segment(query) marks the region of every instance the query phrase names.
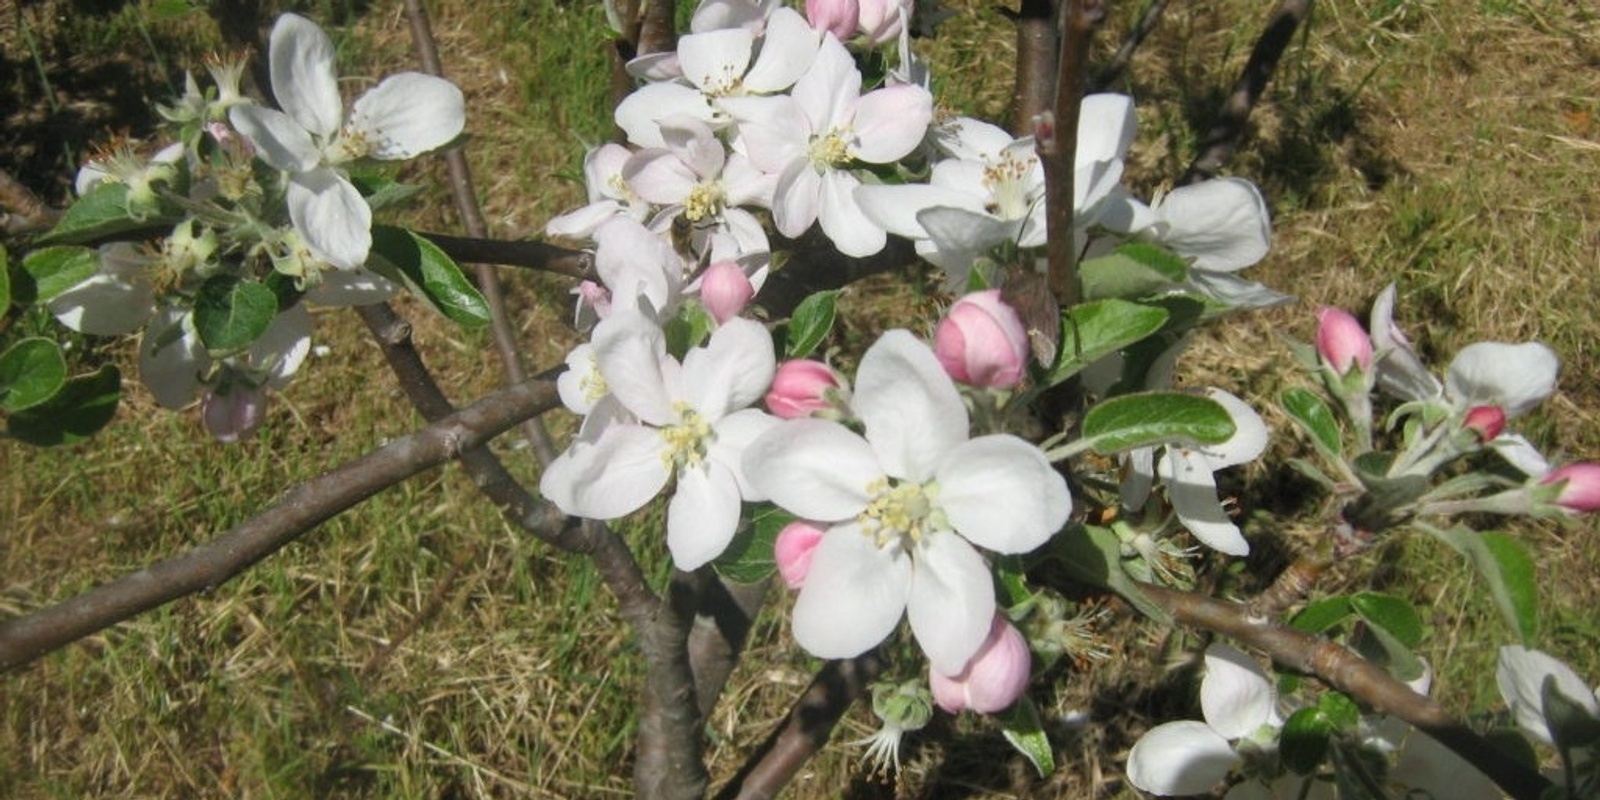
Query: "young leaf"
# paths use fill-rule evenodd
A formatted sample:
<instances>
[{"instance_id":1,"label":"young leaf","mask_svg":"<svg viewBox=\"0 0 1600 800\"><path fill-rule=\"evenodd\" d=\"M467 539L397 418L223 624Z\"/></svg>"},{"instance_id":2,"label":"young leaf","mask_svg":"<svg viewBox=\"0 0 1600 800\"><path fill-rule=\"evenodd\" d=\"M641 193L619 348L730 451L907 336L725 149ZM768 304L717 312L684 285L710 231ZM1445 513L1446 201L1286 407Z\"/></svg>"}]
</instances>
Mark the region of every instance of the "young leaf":
<instances>
[{"instance_id":1,"label":"young leaf","mask_svg":"<svg viewBox=\"0 0 1600 800\"><path fill-rule=\"evenodd\" d=\"M1040 777L1048 777L1055 769L1053 749L1043 728L1037 709L1028 697L1023 696L1008 709L996 715L1002 726L1002 732L1007 741L1034 766Z\"/></svg>"},{"instance_id":2,"label":"young leaf","mask_svg":"<svg viewBox=\"0 0 1600 800\"><path fill-rule=\"evenodd\" d=\"M1490 594L1502 616L1524 643L1533 641L1537 632L1538 602L1537 580L1532 557L1521 542L1505 534L1492 531L1477 532L1461 526L1438 534L1444 541L1467 558L1488 585Z\"/></svg>"},{"instance_id":3,"label":"young leaf","mask_svg":"<svg viewBox=\"0 0 1600 800\"><path fill-rule=\"evenodd\" d=\"M127 184L107 181L99 185L70 206L56 226L38 241L47 244L69 244L86 242L120 233L146 228L169 227L175 220L160 218L135 219L126 208Z\"/></svg>"},{"instance_id":4,"label":"young leaf","mask_svg":"<svg viewBox=\"0 0 1600 800\"><path fill-rule=\"evenodd\" d=\"M755 583L768 578L776 572L774 545L780 531L796 517L773 505L751 516L749 523L741 526L727 548L712 564L713 569L722 577L738 583Z\"/></svg>"},{"instance_id":5,"label":"young leaf","mask_svg":"<svg viewBox=\"0 0 1600 800\"><path fill-rule=\"evenodd\" d=\"M1122 246L1107 255L1084 260L1079 266L1084 298L1091 300L1109 298L1132 298L1144 296L1182 281L1187 275L1187 268L1181 258L1154 245L1136 243Z\"/></svg>"},{"instance_id":6,"label":"young leaf","mask_svg":"<svg viewBox=\"0 0 1600 800\"><path fill-rule=\"evenodd\" d=\"M1371 592L1361 592L1350 597L1350 603L1353 610L1371 625L1381 628L1395 637L1398 642L1408 648L1414 648L1420 643L1423 633L1421 622L1415 610L1410 603L1397 597Z\"/></svg>"},{"instance_id":7,"label":"young leaf","mask_svg":"<svg viewBox=\"0 0 1600 800\"><path fill-rule=\"evenodd\" d=\"M448 319L465 327L480 327L492 321L487 302L454 261L432 242L408 230L391 226L378 225L373 228L373 238L368 265L381 274L401 284Z\"/></svg>"},{"instance_id":8,"label":"young leaf","mask_svg":"<svg viewBox=\"0 0 1600 800\"><path fill-rule=\"evenodd\" d=\"M1570 760L1570 750L1577 748L1590 748L1600 743L1600 721L1584 702L1568 696L1559 689L1557 678L1553 675L1546 675L1541 686L1541 698L1545 719L1553 740L1565 760Z\"/></svg>"},{"instance_id":9,"label":"young leaf","mask_svg":"<svg viewBox=\"0 0 1600 800\"><path fill-rule=\"evenodd\" d=\"M785 350L788 358L805 358L819 345L831 330L835 319L837 290L816 292L802 300L793 313L789 322Z\"/></svg>"},{"instance_id":10,"label":"young leaf","mask_svg":"<svg viewBox=\"0 0 1600 800\"><path fill-rule=\"evenodd\" d=\"M1061 342L1057 359L1044 384L1053 386L1081 371L1095 361L1157 333L1168 320L1168 312L1164 309L1116 299L1106 299L1076 306L1063 312L1061 324Z\"/></svg>"},{"instance_id":11,"label":"young leaf","mask_svg":"<svg viewBox=\"0 0 1600 800\"><path fill-rule=\"evenodd\" d=\"M1102 526L1073 526L1051 539L1052 553L1075 580L1114 591L1141 613L1160 624L1169 625L1173 624L1170 614L1141 591L1138 584L1123 570L1121 552L1121 544L1115 532Z\"/></svg>"},{"instance_id":12,"label":"young leaf","mask_svg":"<svg viewBox=\"0 0 1600 800\"><path fill-rule=\"evenodd\" d=\"M1319 634L1324 633L1350 616L1353 611L1349 598L1338 596L1312 602L1291 618L1290 625L1302 631Z\"/></svg>"},{"instance_id":13,"label":"young leaf","mask_svg":"<svg viewBox=\"0 0 1600 800\"><path fill-rule=\"evenodd\" d=\"M85 440L113 418L120 398L121 375L115 366L105 365L96 373L74 377L47 402L12 415L8 421L9 434L18 440L39 446L51 446L76 443Z\"/></svg>"},{"instance_id":14,"label":"young leaf","mask_svg":"<svg viewBox=\"0 0 1600 800\"><path fill-rule=\"evenodd\" d=\"M1281 404L1289 415L1310 437L1319 450L1330 457L1337 459L1343 450L1338 424L1327 404L1317 394L1302 388L1292 388L1285 391L1281 397Z\"/></svg>"},{"instance_id":15,"label":"young leaf","mask_svg":"<svg viewBox=\"0 0 1600 800\"><path fill-rule=\"evenodd\" d=\"M248 346L265 332L279 312L276 294L264 284L251 280L242 280L233 276L219 275L206 281L196 294L193 316L195 328L202 342L211 351L222 353L236 351Z\"/></svg>"},{"instance_id":16,"label":"young leaf","mask_svg":"<svg viewBox=\"0 0 1600 800\"><path fill-rule=\"evenodd\" d=\"M95 275L100 266L97 252L86 247L68 246L53 246L32 251L23 258L23 267L33 285L26 299L19 296L19 302L46 302Z\"/></svg>"},{"instance_id":17,"label":"young leaf","mask_svg":"<svg viewBox=\"0 0 1600 800\"><path fill-rule=\"evenodd\" d=\"M1218 403L1204 396L1172 392L1151 392L1116 397L1100 402L1085 415L1082 426L1083 438L1098 452L1108 455L1136 448L1168 443L1213 444L1224 442L1234 435L1236 427L1227 411Z\"/></svg>"},{"instance_id":18,"label":"young leaf","mask_svg":"<svg viewBox=\"0 0 1600 800\"><path fill-rule=\"evenodd\" d=\"M1297 773L1304 775L1312 774L1319 768L1327 753L1334 726L1325 713L1319 707L1307 707L1295 712L1285 722L1280 734L1279 751L1284 764Z\"/></svg>"},{"instance_id":19,"label":"young leaf","mask_svg":"<svg viewBox=\"0 0 1600 800\"><path fill-rule=\"evenodd\" d=\"M0 355L0 409L15 412L43 403L56 394L66 382L66 364L57 343L49 339L34 337L19 341Z\"/></svg>"},{"instance_id":20,"label":"young leaf","mask_svg":"<svg viewBox=\"0 0 1600 800\"><path fill-rule=\"evenodd\" d=\"M1318 706L1335 730L1356 732L1361 720L1361 712L1359 706L1345 694L1335 691L1329 691L1320 696Z\"/></svg>"}]
</instances>

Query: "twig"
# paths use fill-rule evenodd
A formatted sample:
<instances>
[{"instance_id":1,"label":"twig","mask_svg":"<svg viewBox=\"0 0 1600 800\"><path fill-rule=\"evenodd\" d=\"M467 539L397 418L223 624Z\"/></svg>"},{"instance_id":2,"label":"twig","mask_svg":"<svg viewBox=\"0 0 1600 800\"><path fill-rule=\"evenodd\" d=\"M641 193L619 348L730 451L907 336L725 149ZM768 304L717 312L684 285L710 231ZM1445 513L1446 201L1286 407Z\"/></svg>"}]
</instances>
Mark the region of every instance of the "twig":
<instances>
[{"instance_id":1,"label":"twig","mask_svg":"<svg viewBox=\"0 0 1600 800\"><path fill-rule=\"evenodd\" d=\"M492 333L510 384L520 383L527 378L521 359L521 352L507 314L504 297L498 274L488 264L477 264L476 271L477 283L490 309ZM456 146L444 152L453 197L464 227L469 235L482 239L488 237L488 228L479 206L470 171L462 147ZM404 0L413 40L425 72L440 77L444 76L429 18L420 0ZM522 429L541 463L546 465L555 459L555 449L548 432L536 417L523 423Z\"/></svg>"},{"instance_id":2,"label":"twig","mask_svg":"<svg viewBox=\"0 0 1600 800\"><path fill-rule=\"evenodd\" d=\"M1128 35L1113 57L1095 76L1092 85L1095 90L1103 89L1119 78L1136 50L1156 27L1170 0L1153 0L1145 8L1134 28Z\"/></svg>"},{"instance_id":3,"label":"twig","mask_svg":"<svg viewBox=\"0 0 1600 800\"><path fill-rule=\"evenodd\" d=\"M538 380L499 391L468 407L290 490L258 514L211 541L45 609L0 624L0 671L14 670L51 651L145 611L190 594L211 590L338 514L405 479L460 457L527 418L558 405L554 383ZM563 518L547 507L539 517L529 517L527 525L542 530L558 530Z\"/></svg>"},{"instance_id":4,"label":"twig","mask_svg":"<svg viewBox=\"0 0 1600 800\"><path fill-rule=\"evenodd\" d=\"M745 764L737 775L717 793L716 800L769 800L776 797L806 762L827 743L833 729L852 704L865 693L867 684L881 672L884 664L874 651L850 660L829 662L821 669L780 726Z\"/></svg>"},{"instance_id":5,"label":"twig","mask_svg":"<svg viewBox=\"0 0 1600 800\"><path fill-rule=\"evenodd\" d=\"M1088 46L1093 33L1103 19L1105 11L1103 0L1062 0L1063 28L1057 67L1053 115L1036 123L1037 149L1046 177L1046 210L1048 237L1049 287L1059 307L1065 309L1076 305L1080 296L1076 257L1075 216L1075 156L1079 118L1086 77Z\"/></svg>"},{"instance_id":6,"label":"twig","mask_svg":"<svg viewBox=\"0 0 1600 800\"><path fill-rule=\"evenodd\" d=\"M1455 719L1434 700L1416 692L1355 653L1327 639L1248 613L1248 606L1149 584L1139 584L1140 590L1169 613L1177 623L1228 636L1253 649L1263 652L1283 667L1314 676L1330 686L1361 701L1381 713L1397 717L1429 735L1467 761L1518 800L1538 800L1551 785L1535 768L1509 756Z\"/></svg>"},{"instance_id":7,"label":"twig","mask_svg":"<svg viewBox=\"0 0 1600 800\"><path fill-rule=\"evenodd\" d=\"M1033 133L1034 119L1050 108L1055 95L1055 81L1057 70L1058 44L1055 4L1052 0L1024 0L1016 13L1005 12L1015 22L1017 50L1016 73L1012 99L1011 128L1013 134L1020 136Z\"/></svg>"},{"instance_id":8,"label":"twig","mask_svg":"<svg viewBox=\"0 0 1600 800\"><path fill-rule=\"evenodd\" d=\"M1309 14L1313 0L1282 0L1256 44L1247 63L1222 109L1217 121L1200 141L1197 157L1177 183L1181 186L1192 185L1214 177L1231 157L1244 133L1249 116L1269 81L1282 55L1299 27Z\"/></svg>"},{"instance_id":9,"label":"twig","mask_svg":"<svg viewBox=\"0 0 1600 800\"><path fill-rule=\"evenodd\" d=\"M545 271L580 279L592 278L592 257L589 253L531 240L508 241L476 237L461 237L437 233L416 231L435 244L454 260L461 262L517 267Z\"/></svg>"},{"instance_id":10,"label":"twig","mask_svg":"<svg viewBox=\"0 0 1600 800\"><path fill-rule=\"evenodd\" d=\"M62 212L48 205L26 186L17 181L6 170L0 169L0 232L10 235L48 230L60 219Z\"/></svg>"}]
</instances>

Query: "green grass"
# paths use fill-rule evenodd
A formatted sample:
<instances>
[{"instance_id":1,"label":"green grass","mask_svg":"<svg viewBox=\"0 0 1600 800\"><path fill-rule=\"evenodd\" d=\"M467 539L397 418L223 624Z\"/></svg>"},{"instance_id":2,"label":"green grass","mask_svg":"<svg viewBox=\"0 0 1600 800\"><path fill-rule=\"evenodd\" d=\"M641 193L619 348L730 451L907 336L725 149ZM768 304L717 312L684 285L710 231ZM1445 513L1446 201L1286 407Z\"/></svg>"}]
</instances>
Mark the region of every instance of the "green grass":
<instances>
[{"instance_id":1,"label":"green grass","mask_svg":"<svg viewBox=\"0 0 1600 800\"><path fill-rule=\"evenodd\" d=\"M588 565L556 554L503 523L454 468L406 482L323 527L231 582L89 638L0 681L0 795L11 797L618 797L631 795L629 752L642 670L612 600ZM1400 284L1399 320L1440 365L1472 340L1546 340L1565 360L1561 393L1520 426L1545 446L1574 457L1600 457L1600 321L1592 311L1600 290L1600 82L1597 19L1576 4L1504 2L1468 6L1405 2L1359 7L1319 4L1311 32L1291 47L1230 172L1258 181L1275 209L1275 252L1247 276L1301 297L1299 306L1238 319L1207 333L1184 365L1192 385L1217 384L1266 404L1283 385L1281 333L1309 339L1318 303L1362 308L1389 280ZM317 342L331 345L274 404L260 437L234 448L210 443L193 413L163 413L136 390L111 430L77 449L40 451L0 442L0 614L36 609L224 531L294 484L419 425L351 314L318 316ZM606 137L604 27L598 4L509 0L430 4L445 69L469 94L468 153L492 232L507 238L537 236L547 218L582 201L581 146ZM1190 712L1165 665L1197 640L1118 620L1106 630L1115 655L1103 665L1064 670L1035 694L1057 739L1064 770L1041 784L982 720L943 719L911 749L901 788L909 796L1102 796L1115 793L1125 751L1144 725ZM1197 132L1244 61L1263 9L1235 1L1173 5L1120 86L1138 98L1141 128L1127 179L1142 192L1157 189L1186 167ZM1475 578L1445 549L1419 537L1388 546L1328 576L1326 591L1382 588L1422 603L1437 694L1453 708L1494 711L1493 648L1511 639ZM714 779L725 779L777 721L816 663L793 650L778 600L752 633L750 654L708 725ZM1544 646L1600 680L1594 523L1515 527L1540 553ZM987 4L966 0L929 49L944 107L1003 118L1009 87L1002 54L1013 45L1009 27ZM27 8L42 40L109 49L70 64L53 43L45 49L51 86L74 91L125 48L144 59L128 7L62 21ZM411 67L409 34L396 8L322 3L310 12L355 23L339 36L344 74L363 80ZM486 334L458 332L409 307L422 350L453 397L466 400L496 385L498 369ZM506 276L529 365L557 364L570 341L566 286L534 275ZM1283 496L1276 463L1244 467L1235 478L1257 542L1307 545L1316 526L1273 511L1316 506ZM858 749L834 746L797 782L796 797L887 796L892 791L861 774ZM884 280L849 292L846 336L866 337L901 314L911 293ZM57 198L76 145L0 153L0 165ZM192 17L148 26L170 65L191 65L215 35ZM427 229L459 229L442 184L404 221ZM665 569L652 515L625 529L653 576ZM7 95L37 116L42 84L27 70L12 70ZM1120 3L1095 52L1108 54L1139 8ZM522 477L533 479L532 455L506 441L495 447ZM869 715L857 708L835 739L865 737ZM439 184L441 164L410 167L407 179ZM0 24L8 64L26 53ZM1078 730L1064 720L1083 709L1096 721Z\"/></svg>"}]
</instances>

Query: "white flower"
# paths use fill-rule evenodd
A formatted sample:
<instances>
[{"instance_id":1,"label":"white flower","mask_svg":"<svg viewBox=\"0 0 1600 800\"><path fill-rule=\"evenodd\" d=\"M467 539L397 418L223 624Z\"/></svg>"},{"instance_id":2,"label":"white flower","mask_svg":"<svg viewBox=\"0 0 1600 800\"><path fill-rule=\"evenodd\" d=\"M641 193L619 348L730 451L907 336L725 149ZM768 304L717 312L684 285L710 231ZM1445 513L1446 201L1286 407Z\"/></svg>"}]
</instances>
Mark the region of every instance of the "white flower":
<instances>
[{"instance_id":1,"label":"white flower","mask_svg":"<svg viewBox=\"0 0 1600 800\"><path fill-rule=\"evenodd\" d=\"M865 438L838 423L819 419L791 419L758 438L745 452L744 471L754 488L799 517L832 524L817 547L794 611L794 634L800 645L821 658L856 656L881 642L905 615L934 670L957 675L989 634L995 607L990 572L975 545L1002 553L1024 553L1044 543L1065 523L1072 503L1064 481L1035 446L1007 434L968 439L968 416L956 388L928 347L904 330L888 332L864 354L851 405L865 428Z\"/></svg>"},{"instance_id":2,"label":"white flower","mask_svg":"<svg viewBox=\"0 0 1600 800\"><path fill-rule=\"evenodd\" d=\"M139 358L140 379L164 408L176 409L188 404L202 385L212 379L213 360L194 328L191 310L169 305L157 311L144 331ZM257 386L279 389L286 385L310 351L310 316L303 304L296 304L278 314L264 332L242 353L227 357L225 361L228 367Z\"/></svg>"},{"instance_id":3,"label":"white flower","mask_svg":"<svg viewBox=\"0 0 1600 800\"><path fill-rule=\"evenodd\" d=\"M1553 678L1557 691L1595 716L1600 717L1600 693L1590 687L1570 667L1544 652L1513 645L1500 647L1496 676L1501 695L1507 703L1518 726L1530 735L1547 744L1553 744L1553 738L1547 724L1543 696L1543 687L1547 678Z\"/></svg>"},{"instance_id":4,"label":"white flower","mask_svg":"<svg viewBox=\"0 0 1600 800\"><path fill-rule=\"evenodd\" d=\"M1205 652L1205 675L1201 683L1201 703L1204 722L1186 720L1162 724L1145 733L1130 751L1127 767L1129 780L1138 788L1156 795L1193 795L1207 793L1235 767L1243 763L1232 742L1264 735L1275 741L1275 729L1282 724L1276 712L1276 695L1271 681L1253 658L1227 645L1213 644Z\"/></svg>"},{"instance_id":5,"label":"white flower","mask_svg":"<svg viewBox=\"0 0 1600 800\"><path fill-rule=\"evenodd\" d=\"M350 160L368 157L385 160L406 159L454 140L464 126L464 100L460 90L446 80L418 73L403 73L389 77L358 99L346 121L334 68L335 54L332 41L317 25L302 17L285 13L274 26L270 39L270 70L273 92L284 111L241 105L230 110L229 119L268 164L291 175L285 195L292 223L316 256L339 269L354 269L364 263L371 243L371 211L364 198L335 167Z\"/></svg>"},{"instance_id":6,"label":"white flower","mask_svg":"<svg viewBox=\"0 0 1600 800\"><path fill-rule=\"evenodd\" d=\"M590 150L585 156L584 171L589 203L583 207L551 219L546 226L547 235L579 239L591 238L600 226L615 216L627 216L641 223L649 217L650 205L641 199L626 182L622 175L624 165L634 154L626 148L613 142Z\"/></svg>"},{"instance_id":7,"label":"white flower","mask_svg":"<svg viewBox=\"0 0 1600 800\"><path fill-rule=\"evenodd\" d=\"M740 206L769 206L774 180L753 167L741 153L729 154L707 124L690 116L673 116L661 123L665 147L647 148L636 153L624 164L622 176L642 200L662 206L651 228L664 229L679 215L690 224L697 241L695 250L703 252L718 251L722 255L770 250L764 228L754 215ZM727 244L715 248L707 236L725 239Z\"/></svg>"},{"instance_id":8,"label":"white flower","mask_svg":"<svg viewBox=\"0 0 1600 800\"><path fill-rule=\"evenodd\" d=\"M734 535L740 517L742 499L760 499L740 473L740 456L745 445L777 420L748 406L762 398L776 367L770 335L759 322L732 318L713 333L706 346L689 351L681 363L666 353L664 333L638 309L623 306L595 327L592 356L613 398L634 418L614 413L611 424L597 430L587 425L583 436L545 470L540 491L566 513L596 519L613 519L632 513L654 498L675 475L677 486L667 512L667 545L678 568L692 571L720 555Z\"/></svg>"}]
</instances>

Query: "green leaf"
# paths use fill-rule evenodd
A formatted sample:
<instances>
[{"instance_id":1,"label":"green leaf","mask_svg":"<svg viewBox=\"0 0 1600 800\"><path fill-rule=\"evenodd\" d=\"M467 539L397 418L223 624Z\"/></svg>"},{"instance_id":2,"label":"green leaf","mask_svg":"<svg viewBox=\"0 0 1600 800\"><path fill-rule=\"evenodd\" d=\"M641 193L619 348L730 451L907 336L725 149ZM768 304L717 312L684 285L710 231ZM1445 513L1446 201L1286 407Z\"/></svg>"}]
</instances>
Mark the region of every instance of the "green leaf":
<instances>
[{"instance_id":1,"label":"green leaf","mask_svg":"<svg viewBox=\"0 0 1600 800\"><path fill-rule=\"evenodd\" d=\"M1537 579L1533 559L1524 545L1519 540L1502 533L1493 531L1477 532L1461 526L1437 534L1449 545L1465 556L1486 582L1493 600L1503 618L1524 643L1534 641L1538 625L1538 600Z\"/></svg>"},{"instance_id":2,"label":"green leaf","mask_svg":"<svg viewBox=\"0 0 1600 800\"><path fill-rule=\"evenodd\" d=\"M1411 603L1397 597L1371 592L1361 592L1350 597L1351 608L1368 623L1382 628L1395 637L1398 642L1408 648L1414 648L1421 642L1423 631L1420 619Z\"/></svg>"},{"instance_id":3,"label":"green leaf","mask_svg":"<svg viewBox=\"0 0 1600 800\"><path fill-rule=\"evenodd\" d=\"M1291 618L1290 625L1297 629L1311 633L1322 634L1349 617L1353 612L1349 598L1341 596L1323 599L1310 603Z\"/></svg>"},{"instance_id":4,"label":"green leaf","mask_svg":"<svg viewBox=\"0 0 1600 800\"><path fill-rule=\"evenodd\" d=\"M1368 621L1367 625L1357 628L1350 641L1351 647L1368 660L1383 667L1393 676L1401 681L1408 682L1418 679L1426 672L1426 667L1407 644L1387 627Z\"/></svg>"},{"instance_id":5,"label":"green leaf","mask_svg":"<svg viewBox=\"0 0 1600 800\"><path fill-rule=\"evenodd\" d=\"M213 352L224 353L243 349L260 337L270 325L279 311L276 294L263 283L224 275L211 278L202 285L196 295L193 318L196 330L203 344Z\"/></svg>"},{"instance_id":6,"label":"green leaf","mask_svg":"<svg viewBox=\"0 0 1600 800\"><path fill-rule=\"evenodd\" d=\"M99 185L70 206L56 226L38 241L47 244L69 244L86 242L134 230L169 226L174 220L162 218L135 219L126 208L128 187L124 183L108 181Z\"/></svg>"},{"instance_id":7,"label":"green leaf","mask_svg":"<svg viewBox=\"0 0 1600 800\"><path fill-rule=\"evenodd\" d=\"M1172 392L1152 392L1114 397L1099 403L1085 415L1082 426L1083 439L1098 452L1109 455L1136 448L1166 443L1215 444L1226 441L1235 434L1236 427L1227 411L1219 404L1204 396Z\"/></svg>"},{"instance_id":8,"label":"green leaf","mask_svg":"<svg viewBox=\"0 0 1600 800\"><path fill-rule=\"evenodd\" d=\"M1037 709L1029 698L1024 695L1010 707L996 716L1002 727L1002 732L1006 740L1034 766L1040 777L1047 777L1055 771L1053 749L1043 728Z\"/></svg>"},{"instance_id":9,"label":"green leaf","mask_svg":"<svg viewBox=\"0 0 1600 800\"><path fill-rule=\"evenodd\" d=\"M478 327L488 324L492 318L487 302L454 261L437 246L425 238L405 229L380 225L373 228L373 242L369 257L369 266L406 287L412 293L446 318L465 327Z\"/></svg>"},{"instance_id":10,"label":"green leaf","mask_svg":"<svg viewBox=\"0 0 1600 800\"><path fill-rule=\"evenodd\" d=\"M96 373L74 377L47 402L12 415L8 422L9 433L18 440L39 446L51 446L76 443L87 439L113 418L120 398L121 375L115 366L106 365Z\"/></svg>"},{"instance_id":11,"label":"green leaf","mask_svg":"<svg viewBox=\"0 0 1600 800\"><path fill-rule=\"evenodd\" d=\"M48 339L36 337L21 340L0 355L0 409L15 412L43 403L56 394L66 382L66 364L57 343Z\"/></svg>"},{"instance_id":12,"label":"green leaf","mask_svg":"<svg viewBox=\"0 0 1600 800\"><path fill-rule=\"evenodd\" d=\"M11 300L9 265L9 258L5 248L0 245L0 316L3 316L10 306Z\"/></svg>"},{"instance_id":13,"label":"green leaf","mask_svg":"<svg viewBox=\"0 0 1600 800\"><path fill-rule=\"evenodd\" d=\"M1600 720L1584 704L1560 691L1555 675L1546 675L1541 686L1541 698L1545 719L1553 740L1565 759L1570 760L1569 751L1576 748L1588 748L1600 743Z\"/></svg>"},{"instance_id":14,"label":"green leaf","mask_svg":"<svg viewBox=\"0 0 1600 800\"><path fill-rule=\"evenodd\" d=\"M1280 733L1279 750L1283 763L1298 774L1305 775L1312 774L1319 768L1327 754L1334 726L1325 713L1317 706L1299 709L1286 720Z\"/></svg>"},{"instance_id":15,"label":"green leaf","mask_svg":"<svg viewBox=\"0 0 1600 800\"><path fill-rule=\"evenodd\" d=\"M1157 246L1140 243L1121 246L1108 255L1084 260L1079 266L1080 277L1085 299L1132 298L1144 296L1182 281L1187 277L1187 267L1181 258Z\"/></svg>"},{"instance_id":16,"label":"green leaf","mask_svg":"<svg viewBox=\"0 0 1600 800\"><path fill-rule=\"evenodd\" d=\"M816 292L802 300L794 311L789 322L785 351L788 358L805 358L813 352L830 332L835 319L837 290Z\"/></svg>"},{"instance_id":17,"label":"green leaf","mask_svg":"<svg viewBox=\"0 0 1600 800\"><path fill-rule=\"evenodd\" d=\"M774 545L779 532L797 517L774 506L755 513L748 524L741 526L727 548L712 564L714 570L722 577L735 582L750 584L767 579L776 572Z\"/></svg>"},{"instance_id":18,"label":"green leaf","mask_svg":"<svg viewBox=\"0 0 1600 800\"><path fill-rule=\"evenodd\" d=\"M365 198L372 209L377 210L398 204L420 192L423 187L416 185L400 183L389 174L370 171L365 173L354 173L350 176L352 183Z\"/></svg>"},{"instance_id":19,"label":"green leaf","mask_svg":"<svg viewBox=\"0 0 1600 800\"><path fill-rule=\"evenodd\" d=\"M1282 405L1291 417L1310 437L1319 450L1331 457L1338 458L1342 451L1342 445L1338 423L1328 405L1315 393L1303 388L1292 388L1285 391L1280 399Z\"/></svg>"},{"instance_id":20,"label":"green leaf","mask_svg":"<svg viewBox=\"0 0 1600 800\"><path fill-rule=\"evenodd\" d=\"M97 252L89 248L74 246L55 246L34 250L23 258L23 267L32 283L31 302L46 302L83 282L98 272L100 264Z\"/></svg>"},{"instance_id":21,"label":"green leaf","mask_svg":"<svg viewBox=\"0 0 1600 800\"><path fill-rule=\"evenodd\" d=\"M1100 526L1073 526L1054 537L1050 544L1052 554L1058 558L1063 567L1074 580L1113 591L1146 616L1163 625L1173 624L1170 614L1144 594L1137 583L1123 570L1120 540L1114 531Z\"/></svg>"},{"instance_id":22,"label":"green leaf","mask_svg":"<svg viewBox=\"0 0 1600 800\"><path fill-rule=\"evenodd\" d=\"M1055 385L1076 374L1097 360L1157 333L1168 320L1169 314L1165 309L1114 299L1106 299L1076 306L1062 313L1061 343L1057 360L1050 371L1045 385Z\"/></svg>"},{"instance_id":23,"label":"green leaf","mask_svg":"<svg viewBox=\"0 0 1600 800\"><path fill-rule=\"evenodd\" d=\"M1361 721L1361 711L1358 705L1345 694L1335 691L1330 691L1322 694L1318 701L1318 707L1335 730L1355 732Z\"/></svg>"}]
</instances>

